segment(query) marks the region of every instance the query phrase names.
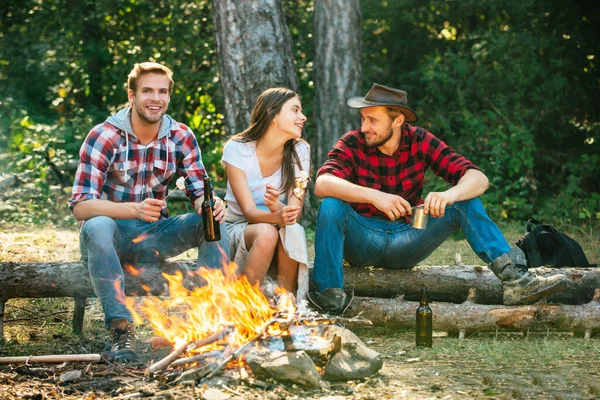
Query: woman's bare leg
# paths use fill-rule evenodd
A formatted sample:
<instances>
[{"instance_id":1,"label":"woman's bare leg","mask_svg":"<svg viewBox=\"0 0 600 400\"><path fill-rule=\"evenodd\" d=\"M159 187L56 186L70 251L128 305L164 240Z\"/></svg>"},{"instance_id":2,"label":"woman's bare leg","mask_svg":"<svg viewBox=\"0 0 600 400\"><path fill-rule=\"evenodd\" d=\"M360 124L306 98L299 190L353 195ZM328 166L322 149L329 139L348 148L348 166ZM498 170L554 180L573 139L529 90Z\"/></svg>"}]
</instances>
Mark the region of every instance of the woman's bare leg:
<instances>
[{"instance_id":1,"label":"woman's bare leg","mask_svg":"<svg viewBox=\"0 0 600 400\"><path fill-rule=\"evenodd\" d=\"M287 291L295 295L297 290L297 286L299 263L289 257L285 251L283 244L280 239L277 242L277 277L278 285Z\"/></svg>"},{"instance_id":2,"label":"woman's bare leg","mask_svg":"<svg viewBox=\"0 0 600 400\"><path fill-rule=\"evenodd\" d=\"M251 284L260 283L264 278L268 270L274 255L279 239L279 234L276 226L266 223L259 223L255 224L248 224L244 232L244 237L248 253L244 267L244 273Z\"/></svg>"}]
</instances>

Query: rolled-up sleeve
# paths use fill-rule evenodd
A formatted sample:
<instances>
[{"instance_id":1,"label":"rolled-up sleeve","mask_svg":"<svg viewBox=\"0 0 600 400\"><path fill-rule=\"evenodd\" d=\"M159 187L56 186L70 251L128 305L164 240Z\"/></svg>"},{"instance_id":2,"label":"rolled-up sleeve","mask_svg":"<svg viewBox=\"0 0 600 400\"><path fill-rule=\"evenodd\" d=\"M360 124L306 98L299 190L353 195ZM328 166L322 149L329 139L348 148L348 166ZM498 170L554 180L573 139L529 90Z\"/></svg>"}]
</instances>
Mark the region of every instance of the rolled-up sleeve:
<instances>
[{"instance_id":1,"label":"rolled-up sleeve","mask_svg":"<svg viewBox=\"0 0 600 400\"><path fill-rule=\"evenodd\" d=\"M317 175L330 174L345 180L350 180L354 172L354 153L348 140L348 136L344 136L336 142L333 148L328 154L328 159L319 170Z\"/></svg>"},{"instance_id":2,"label":"rolled-up sleeve","mask_svg":"<svg viewBox=\"0 0 600 400\"><path fill-rule=\"evenodd\" d=\"M81 147L79 154L80 158L73 185L72 194L68 202L68 207L72 210L76 204L82 201L93 199L99 199L102 194L107 171L114 156L113 144L102 135L102 128L96 127L89 133Z\"/></svg>"}]
</instances>

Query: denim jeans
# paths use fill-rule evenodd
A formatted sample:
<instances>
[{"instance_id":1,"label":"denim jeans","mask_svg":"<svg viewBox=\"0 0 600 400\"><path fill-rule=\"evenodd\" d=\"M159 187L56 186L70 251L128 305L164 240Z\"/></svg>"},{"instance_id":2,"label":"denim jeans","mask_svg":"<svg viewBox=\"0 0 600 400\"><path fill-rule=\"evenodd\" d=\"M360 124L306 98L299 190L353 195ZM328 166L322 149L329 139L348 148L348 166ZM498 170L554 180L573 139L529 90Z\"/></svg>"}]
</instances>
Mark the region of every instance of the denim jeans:
<instances>
[{"instance_id":1,"label":"denim jeans","mask_svg":"<svg viewBox=\"0 0 600 400\"><path fill-rule=\"evenodd\" d=\"M103 216L94 217L84 222L80 232L80 246L83 260L87 262L90 277L94 291L100 300L104 310L106 328L113 321L123 319L133 322L131 313L124 304L124 275L121 262L159 262L182 253L192 248L198 247L197 265L218 268L229 264L229 255L226 226L224 221L221 225L221 240L217 242L205 242L203 231L203 217L196 213L190 213L152 222L146 222L138 219L118 220ZM136 242L132 240L139 237L144 239Z\"/></svg>"},{"instance_id":2,"label":"denim jeans","mask_svg":"<svg viewBox=\"0 0 600 400\"><path fill-rule=\"evenodd\" d=\"M446 207L444 216L440 218L429 218L427 230L413 229L406 221L391 221L382 218L362 216L356 213L348 203L336 198L328 197L322 201L318 215L315 242L315 258L313 276L316 290L320 292L329 288L344 288L343 259L350 263L400 269L412 267L426 258L452 234L461 228L474 252L486 263L490 263L496 258L509 251L510 247L499 228L488 216L481 202L478 198L453 204Z\"/></svg>"}]
</instances>

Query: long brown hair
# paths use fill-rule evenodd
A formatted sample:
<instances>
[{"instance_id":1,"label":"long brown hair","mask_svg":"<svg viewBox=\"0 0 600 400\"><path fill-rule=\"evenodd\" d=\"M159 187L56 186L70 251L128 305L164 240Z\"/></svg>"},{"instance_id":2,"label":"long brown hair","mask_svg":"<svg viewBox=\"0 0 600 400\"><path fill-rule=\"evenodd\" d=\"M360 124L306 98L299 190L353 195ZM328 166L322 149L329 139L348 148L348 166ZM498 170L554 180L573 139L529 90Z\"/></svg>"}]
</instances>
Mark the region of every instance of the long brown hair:
<instances>
[{"instance_id":1,"label":"long brown hair","mask_svg":"<svg viewBox=\"0 0 600 400\"><path fill-rule=\"evenodd\" d=\"M258 141L268 130L275 116L279 114L283 105L289 100L294 97L299 97L297 93L290 89L282 87L268 89L261 93L258 97L252 111L250 126L245 130L233 136L231 139L243 143L247 142ZM282 161L282 181L280 189L280 193L287 193L294 186L295 178L295 173L294 162L301 170L301 164L295 146L300 143L305 141L299 138L287 141L284 146Z\"/></svg>"}]
</instances>

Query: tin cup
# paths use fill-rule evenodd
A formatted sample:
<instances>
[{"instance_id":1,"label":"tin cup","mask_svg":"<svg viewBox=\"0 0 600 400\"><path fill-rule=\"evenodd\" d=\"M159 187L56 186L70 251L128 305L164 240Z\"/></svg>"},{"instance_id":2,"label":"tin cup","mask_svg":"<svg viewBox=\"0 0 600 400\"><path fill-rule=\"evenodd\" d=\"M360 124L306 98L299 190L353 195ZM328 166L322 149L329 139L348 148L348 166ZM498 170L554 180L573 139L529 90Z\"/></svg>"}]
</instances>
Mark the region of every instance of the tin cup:
<instances>
[{"instance_id":1,"label":"tin cup","mask_svg":"<svg viewBox=\"0 0 600 400\"><path fill-rule=\"evenodd\" d=\"M429 215L424 213L424 206L420 205L412 208L411 226L416 229L426 229L428 222Z\"/></svg>"}]
</instances>

